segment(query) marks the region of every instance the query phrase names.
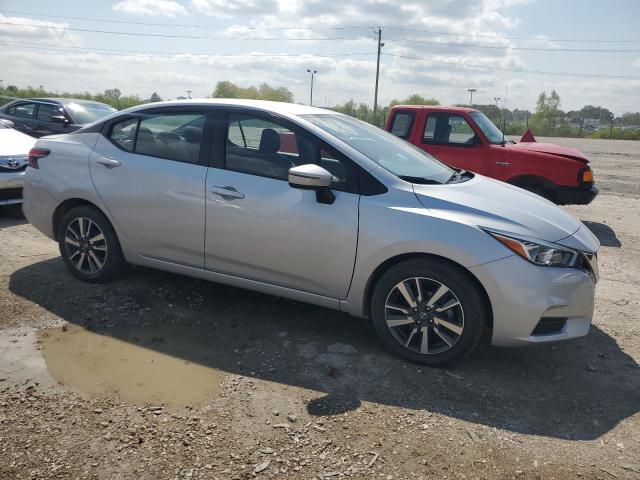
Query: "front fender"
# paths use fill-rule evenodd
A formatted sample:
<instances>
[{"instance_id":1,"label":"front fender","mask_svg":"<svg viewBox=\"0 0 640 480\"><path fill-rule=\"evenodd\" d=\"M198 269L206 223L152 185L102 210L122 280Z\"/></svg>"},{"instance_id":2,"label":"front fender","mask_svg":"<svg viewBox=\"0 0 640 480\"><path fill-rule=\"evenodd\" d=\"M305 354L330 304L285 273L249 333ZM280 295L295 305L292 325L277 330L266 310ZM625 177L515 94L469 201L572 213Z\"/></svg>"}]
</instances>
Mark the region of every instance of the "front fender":
<instances>
[{"instance_id":1,"label":"front fender","mask_svg":"<svg viewBox=\"0 0 640 480\"><path fill-rule=\"evenodd\" d=\"M393 199L383 196L362 197L360 204L360 222L358 246L352 282L347 298L341 303L341 309L355 316L363 316L365 311L366 293L370 279L379 266L391 259L409 254L430 254L447 259L467 269L479 265L509 256L514 254L476 226L445 218L435 216L420 204L413 192L393 190L388 195L394 195Z\"/></svg>"}]
</instances>

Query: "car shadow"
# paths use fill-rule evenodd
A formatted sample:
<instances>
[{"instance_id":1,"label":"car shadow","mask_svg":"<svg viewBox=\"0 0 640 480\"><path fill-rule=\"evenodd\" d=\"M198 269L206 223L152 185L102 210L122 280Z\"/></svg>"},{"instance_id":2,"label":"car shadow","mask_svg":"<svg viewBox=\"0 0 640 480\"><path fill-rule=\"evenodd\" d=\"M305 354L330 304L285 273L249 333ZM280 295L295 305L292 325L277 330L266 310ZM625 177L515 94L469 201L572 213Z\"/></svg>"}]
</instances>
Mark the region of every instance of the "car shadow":
<instances>
[{"instance_id":1,"label":"car shadow","mask_svg":"<svg viewBox=\"0 0 640 480\"><path fill-rule=\"evenodd\" d=\"M590 221L582 221L589 229L598 239L602 246L613 247L620 247L622 245L615 232L610 226L603 223Z\"/></svg>"},{"instance_id":2,"label":"car shadow","mask_svg":"<svg viewBox=\"0 0 640 480\"><path fill-rule=\"evenodd\" d=\"M6 228L21 225L28 223L28 221L24 218L20 219L16 219L8 216L0 208L0 230Z\"/></svg>"},{"instance_id":3,"label":"car shadow","mask_svg":"<svg viewBox=\"0 0 640 480\"><path fill-rule=\"evenodd\" d=\"M222 371L305 388L319 393L306 404L309 414L320 416L336 414L354 409L366 402L437 413L479 424L515 432L576 440L594 439L609 431L617 424L640 411L640 368L606 332L594 325L588 337L551 346L511 349L482 346L469 358L461 361L451 370L424 367L408 363L389 354L382 349L369 322L330 310L240 289L137 267L125 279L106 285L91 285L78 281L67 272L60 258L56 258L32 264L14 272L10 278L10 291L39 305L65 320L98 333Z\"/></svg>"}]
</instances>

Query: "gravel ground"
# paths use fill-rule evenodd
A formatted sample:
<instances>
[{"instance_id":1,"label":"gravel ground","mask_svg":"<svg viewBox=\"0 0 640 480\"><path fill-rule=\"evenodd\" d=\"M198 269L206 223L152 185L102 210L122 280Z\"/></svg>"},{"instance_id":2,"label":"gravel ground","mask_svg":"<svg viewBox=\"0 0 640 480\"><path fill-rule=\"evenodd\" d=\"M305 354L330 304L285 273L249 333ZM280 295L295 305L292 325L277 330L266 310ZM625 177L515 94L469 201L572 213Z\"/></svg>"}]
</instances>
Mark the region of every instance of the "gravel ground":
<instances>
[{"instance_id":1,"label":"gravel ground","mask_svg":"<svg viewBox=\"0 0 640 480\"><path fill-rule=\"evenodd\" d=\"M105 286L83 284L66 273L55 244L24 222L0 218L0 479L119 479L372 478L389 479L452 478L586 478L591 479L640 478L640 300L640 142L552 139L555 143L578 147L590 157L602 194L589 206L564 207L585 222L603 242L594 323L588 337L550 346L511 350L485 346L451 370L424 368L401 361L382 350L368 322L325 309L138 267L122 280Z\"/></svg>"}]
</instances>

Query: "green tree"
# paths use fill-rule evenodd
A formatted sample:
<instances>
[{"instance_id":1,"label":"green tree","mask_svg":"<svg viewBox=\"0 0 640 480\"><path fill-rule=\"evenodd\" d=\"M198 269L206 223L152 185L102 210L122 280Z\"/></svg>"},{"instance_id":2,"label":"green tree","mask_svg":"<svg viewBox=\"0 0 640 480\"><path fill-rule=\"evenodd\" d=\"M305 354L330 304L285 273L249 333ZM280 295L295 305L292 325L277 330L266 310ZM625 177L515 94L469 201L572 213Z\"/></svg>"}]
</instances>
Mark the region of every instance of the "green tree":
<instances>
[{"instance_id":1,"label":"green tree","mask_svg":"<svg viewBox=\"0 0 640 480\"><path fill-rule=\"evenodd\" d=\"M221 81L217 83L212 95L215 98L232 98L255 99L267 100L292 103L294 99L293 93L286 87L280 87L276 88L269 86L266 82L258 86L241 87L229 81Z\"/></svg>"},{"instance_id":2,"label":"green tree","mask_svg":"<svg viewBox=\"0 0 640 480\"><path fill-rule=\"evenodd\" d=\"M418 94L413 94L408 97L402 100L393 100L390 102L390 106L401 105L431 105L435 106L440 105L439 101L437 99L424 97Z\"/></svg>"}]
</instances>

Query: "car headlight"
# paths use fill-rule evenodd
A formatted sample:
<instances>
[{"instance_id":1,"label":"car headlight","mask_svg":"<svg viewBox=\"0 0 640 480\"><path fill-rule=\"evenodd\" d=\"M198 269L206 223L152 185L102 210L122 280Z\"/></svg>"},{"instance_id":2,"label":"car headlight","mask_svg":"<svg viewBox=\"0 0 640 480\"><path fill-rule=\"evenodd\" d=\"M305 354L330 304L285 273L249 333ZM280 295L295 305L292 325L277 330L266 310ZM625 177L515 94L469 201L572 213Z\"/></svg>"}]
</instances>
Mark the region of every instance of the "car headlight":
<instances>
[{"instance_id":1,"label":"car headlight","mask_svg":"<svg viewBox=\"0 0 640 480\"><path fill-rule=\"evenodd\" d=\"M555 267L574 267L578 257L578 253L574 250L551 243L542 241L525 238L510 234L504 234L489 230L484 230L494 238L522 257L535 265Z\"/></svg>"}]
</instances>

